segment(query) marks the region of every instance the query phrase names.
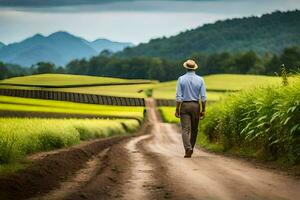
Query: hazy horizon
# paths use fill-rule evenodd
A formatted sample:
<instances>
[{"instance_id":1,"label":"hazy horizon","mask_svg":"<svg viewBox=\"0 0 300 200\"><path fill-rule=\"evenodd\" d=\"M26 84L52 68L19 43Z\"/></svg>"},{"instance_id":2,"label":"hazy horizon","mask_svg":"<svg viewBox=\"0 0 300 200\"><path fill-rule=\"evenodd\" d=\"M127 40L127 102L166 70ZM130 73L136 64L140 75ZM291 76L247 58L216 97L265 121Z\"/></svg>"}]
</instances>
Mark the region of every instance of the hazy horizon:
<instances>
[{"instance_id":1,"label":"hazy horizon","mask_svg":"<svg viewBox=\"0 0 300 200\"><path fill-rule=\"evenodd\" d=\"M186 30L195 28L214 21L240 17L253 16L259 16L266 13L270 13L276 10L286 11L300 8L300 2L295 0L288 0L283 4L281 0L253 0L230 0L198 1L177 1L173 0L165 1L154 0L150 1L119 1L96 4L91 4L94 0L89 0L86 5L83 0L72 1L46 1L50 3L57 2L56 6L27 4L25 2L33 2L21 0L14 1L15 5L7 6L8 0L0 0L0 41L6 44L20 41L35 34L39 33L47 36L52 33L58 31L66 31L77 36L82 37L90 41L101 38L105 38L113 41L130 42L137 44L141 42L146 42L153 38L174 35ZM76 2L81 5L69 5L65 3ZM62 2L62 4L57 3Z\"/></svg>"}]
</instances>

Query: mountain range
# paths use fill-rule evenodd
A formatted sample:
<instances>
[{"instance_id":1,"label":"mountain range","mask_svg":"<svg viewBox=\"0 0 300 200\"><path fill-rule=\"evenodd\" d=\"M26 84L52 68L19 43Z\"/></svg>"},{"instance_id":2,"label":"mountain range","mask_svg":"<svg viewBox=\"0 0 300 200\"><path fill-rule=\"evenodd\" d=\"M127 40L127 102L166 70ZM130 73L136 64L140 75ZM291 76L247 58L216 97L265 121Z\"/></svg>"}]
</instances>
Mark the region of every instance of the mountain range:
<instances>
[{"instance_id":1,"label":"mountain range","mask_svg":"<svg viewBox=\"0 0 300 200\"><path fill-rule=\"evenodd\" d=\"M40 61L51 62L57 65L61 66L66 64L73 59L80 58L89 58L92 56L98 55L100 52L106 49L113 52L121 51L125 48L134 45L131 43L127 43L115 42L105 39L98 39L94 41L90 42L80 37L75 36L67 32L60 31L52 34L48 36L44 36L40 34L37 34L18 43L13 43L8 45L0 44L0 61L8 63L18 64L24 66L30 66Z\"/></svg>"},{"instance_id":2,"label":"mountain range","mask_svg":"<svg viewBox=\"0 0 300 200\"><path fill-rule=\"evenodd\" d=\"M0 43L0 49L5 46L5 44L1 42Z\"/></svg>"},{"instance_id":3,"label":"mountain range","mask_svg":"<svg viewBox=\"0 0 300 200\"><path fill-rule=\"evenodd\" d=\"M278 53L287 46L300 46L300 10L295 10L293 11L283 12L277 11L270 14L266 14L259 17L247 17L235 19L230 19L202 26L195 29L186 31L174 36L155 39L153 39L148 43L143 43L131 48L126 48L123 52L117 53L119 56L126 57L144 56L157 57L162 57L172 59L184 59L190 56L194 53L198 53L200 52L209 54L223 52L243 52L252 50L261 55L262 55L266 52L271 53Z\"/></svg>"}]
</instances>

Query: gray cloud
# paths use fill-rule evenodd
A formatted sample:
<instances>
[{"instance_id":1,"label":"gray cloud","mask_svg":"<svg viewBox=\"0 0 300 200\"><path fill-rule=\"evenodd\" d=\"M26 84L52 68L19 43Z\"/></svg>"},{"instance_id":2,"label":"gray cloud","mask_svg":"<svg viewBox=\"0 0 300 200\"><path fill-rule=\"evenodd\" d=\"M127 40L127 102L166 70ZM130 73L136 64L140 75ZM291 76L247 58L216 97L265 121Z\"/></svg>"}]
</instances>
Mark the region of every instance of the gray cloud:
<instances>
[{"instance_id":1,"label":"gray cloud","mask_svg":"<svg viewBox=\"0 0 300 200\"><path fill-rule=\"evenodd\" d=\"M0 6L21 7L39 7L58 6L78 5L85 5L98 4L111 3L120 2L141 1L139 0L0 0ZM218 0L187 0L190 1L220 1ZM187 1L185 0L168 0L171 1ZM152 1L161 1L159 0L149 0Z\"/></svg>"},{"instance_id":2,"label":"gray cloud","mask_svg":"<svg viewBox=\"0 0 300 200\"><path fill-rule=\"evenodd\" d=\"M71 2L71 0L49 0L48 2L60 2L60 6L46 6L47 4L43 4L44 6L29 6L29 3L43 2L48 0L0 0L0 4L6 2L10 2L11 6L0 6L0 41L7 44L13 42L19 41L37 33L41 33L46 35L59 30L64 30L87 39L92 40L102 37L120 41L128 41L136 43L145 42L152 38L174 35L182 31L200 26L206 23L212 23L216 21L236 17L241 17L269 13L275 10L293 10L300 7L300 0L280 0L202 0L204 1L197 0L193 1L173 0L115 0L106 1L86 0L84 2L97 2L99 4L73 5L66 5L62 6L61 1L66 2ZM20 6L19 2L27 2L26 6ZM82 0L72 0L73 3L83 2Z\"/></svg>"}]
</instances>

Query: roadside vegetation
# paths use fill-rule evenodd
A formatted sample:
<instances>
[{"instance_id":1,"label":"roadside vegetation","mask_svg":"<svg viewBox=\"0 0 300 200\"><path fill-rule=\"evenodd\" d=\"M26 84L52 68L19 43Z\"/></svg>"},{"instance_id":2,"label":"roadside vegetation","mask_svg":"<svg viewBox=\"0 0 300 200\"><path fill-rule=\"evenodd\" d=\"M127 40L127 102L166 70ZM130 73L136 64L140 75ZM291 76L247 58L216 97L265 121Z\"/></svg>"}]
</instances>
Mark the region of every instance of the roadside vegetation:
<instances>
[{"instance_id":1,"label":"roadside vegetation","mask_svg":"<svg viewBox=\"0 0 300 200\"><path fill-rule=\"evenodd\" d=\"M242 91L232 95L208 107L206 118L200 124L200 135L198 143L209 148L213 145L218 147L219 150L232 152L267 160L275 160L284 165L292 165L298 163L300 159L300 82L298 77L298 79L286 86L280 86L258 87Z\"/></svg>"},{"instance_id":2,"label":"roadside vegetation","mask_svg":"<svg viewBox=\"0 0 300 200\"><path fill-rule=\"evenodd\" d=\"M118 119L114 120L96 119L41 119L35 118L31 119L23 118L0 118L0 171L4 164L10 164L22 158L26 155L42 151L46 151L71 146L78 143L83 140L113 136L114 135L122 135L134 132L139 126L139 121L132 119Z\"/></svg>"}]
</instances>

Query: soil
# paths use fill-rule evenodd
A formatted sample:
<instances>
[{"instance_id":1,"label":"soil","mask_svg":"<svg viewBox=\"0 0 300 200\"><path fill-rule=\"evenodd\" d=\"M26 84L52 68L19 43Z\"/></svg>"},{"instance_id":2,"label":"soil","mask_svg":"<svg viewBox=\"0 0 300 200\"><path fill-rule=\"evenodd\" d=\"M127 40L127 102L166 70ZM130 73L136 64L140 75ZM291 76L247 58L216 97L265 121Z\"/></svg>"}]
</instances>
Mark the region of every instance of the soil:
<instances>
[{"instance_id":1,"label":"soil","mask_svg":"<svg viewBox=\"0 0 300 200\"><path fill-rule=\"evenodd\" d=\"M243 159L211 153L198 148L195 149L192 158L183 158L184 151L181 139L180 131L176 125L162 123L152 99L148 99L146 103L148 112L148 119L137 134L133 136L117 137L86 142L71 148L33 155L27 159L33 161L33 166L22 172L12 176L0 178L0 199L64 199L68 200L87 199L122 199L126 200L161 199L187 200L191 199L216 200L295 200L300 198L300 182L299 177L289 175L269 169Z\"/></svg>"}]
</instances>

